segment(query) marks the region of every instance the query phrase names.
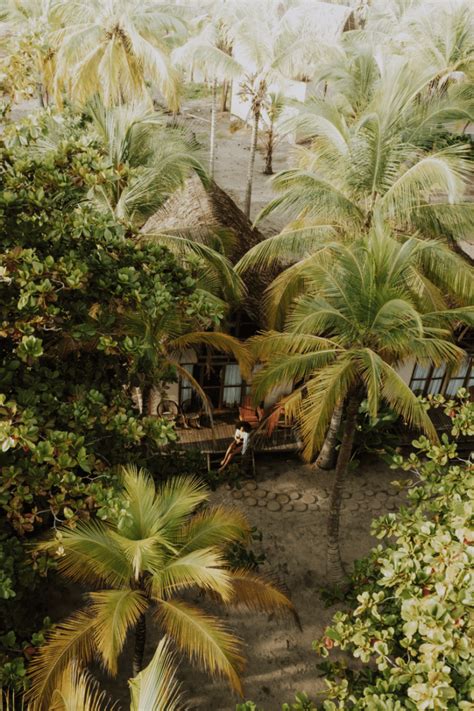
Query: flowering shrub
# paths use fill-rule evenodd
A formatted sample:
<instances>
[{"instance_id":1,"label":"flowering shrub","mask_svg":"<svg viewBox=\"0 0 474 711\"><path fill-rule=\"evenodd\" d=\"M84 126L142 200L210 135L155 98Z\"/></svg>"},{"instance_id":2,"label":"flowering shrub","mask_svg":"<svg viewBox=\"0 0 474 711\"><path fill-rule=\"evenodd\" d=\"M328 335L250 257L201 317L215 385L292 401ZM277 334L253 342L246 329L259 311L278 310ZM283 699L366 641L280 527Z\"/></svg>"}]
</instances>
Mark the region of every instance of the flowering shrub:
<instances>
[{"instance_id":1,"label":"flowering shrub","mask_svg":"<svg viewBox=\"0 0 474 711\"><path fill-rule=\"evenodd\" d=\"M459 457L457 439L474 433L474 404L470 402L466 391L459 391L460 399L446 401L441 395L431 399L427 406L442 408L451 421L451 441L445 433L438 444L432 444L423 436L413 443L415 450L406 458L395 456L393 466L414 473L408 489L408 504L398 512L383 516L373 523L373 534L382 541L358 567L354 580L356 594L352 612L337 612L322 638L313 647L325 657L333 647L346 651L357 661L355 665L327 662L323 666L329 693L322 707L326 711L338 709L364 709L385 711L441 709L466 711L473 708L474 696L473 666L474 662L474 535L473 526L474 500L474 462Z\"/></svg>"}]
</instances>

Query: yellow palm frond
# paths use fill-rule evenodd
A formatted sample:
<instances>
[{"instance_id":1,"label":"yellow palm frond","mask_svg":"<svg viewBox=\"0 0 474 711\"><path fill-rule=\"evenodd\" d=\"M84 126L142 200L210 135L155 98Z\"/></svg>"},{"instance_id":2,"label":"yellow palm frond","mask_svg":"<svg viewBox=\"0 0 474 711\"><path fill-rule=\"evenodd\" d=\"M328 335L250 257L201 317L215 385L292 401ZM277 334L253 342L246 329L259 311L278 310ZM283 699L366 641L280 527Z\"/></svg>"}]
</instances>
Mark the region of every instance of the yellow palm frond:
<instances>
[{"instance_id":1,"label":"yellow palm frond","mask_svg":"<svg viewBox=\"0 0 474 711\"><path fill-rule=\"evenodd\" d=\"M48 711L113 711L118 707L108 699L104 691L100 690L97 683L85 670L81 669L77 663L73 662L64 671L59 680L56 688L53 693L50 706Z\"/></svg>"},{"instance_id":2,"label":"yellow palm frond","mask_svg":"<svg viewBox=\"0 0 474 711\"><path fill-rule=\"evenodd\" d=\"M89 594L91 614L95 617L94 636L95 646L104 666L111 675L116 675L118 658L123 648L128 632L134 628L140 617L147 609L148 603L143 593L135 590L125 589L127 590L104 590Z\"/></svg>"},{"instance_id":3,"label":"yellow palm frond","mask_svg":"<svg viewBox=\"0 0 474 711\"><path fill-rule=\"evenodd\" d=\"M58 562L58 569L64 576L74 581L96 586L101 585L119 586L129 579L132 571L131 567L111 536L109 528L102 523L97 521L79 522L74 529L64 527L60 530L61 540L55 539L42 543L37 547L41 550L47 550L52 553L61 553Z\"/></svg>"},{"instance_id":4,"label":"yellow palm frond","mask_svg":"<svg viewBox=\"0 0 474 711\"><path fill-rule=\"evenodd\" d=\"M231 580L233 591L232 597L229 599L228 604L239 607L242 606L249 610L254 612L277 613L291 613L297 620L296 611L293 604L288 598L274 583L251 571L244 569L240 569L231 571Z\"/></svg>"},{"instance_id":5,"label":"yellow palm frond","mask_svg":"<svg viewBox=\"0 0 474 711\"><path fill-rule=\"evenodd\" d=\"M228 679L232 688L242 695L242 687L239 675L243 667L244 661L241 652L241 643L234 635L227 631L222 623L217 619L206 614L186 603L180 601L162 600L159 605L157 612L158 619L167 632L177 645L189 658L214 675L221 675Z\"/></svg>"},{"instance_id":6,"label":"yellow palm frond","mask_svg":"<svg viewBox=\"0 0 474 711\"><path fill-rule=\"evenodd\" d=\"M228 572L225 568L226 560L222 552L217 548L208 547L186 553L169 560L154 577L152 587L156 583L160 592L165 591L169 596L175 591L197 586L202 589L210 590L219 595L222 600L227 601L232 593Z\"/></svg>"},{"instance_id":7,"label":"yellow palm frond","mask_svg":"<svg viewBox=\"0 0 474 711\"><path fill-rule=\"evenodd\" d=\"M32 661L29 668L29 674L31 686L26 695L32 711L49 711L52 695L61 675L70 663L75 659L79 659L85 664L92 659L94 652L94 631L96 624L96 620L90 609L86 608L78 611L61 623L48 635L46 643Z\"/></svg>"},{"instance_id":8,"label":"yellow palm frond","mask_svg":"<svg viewBox=\"0 0 474 711\"><path fill-rule=\"evenodd\" d=\"M131 698L130 711L185 711L186 708L180 686L176 678L175 658L170 649L170 640L165 636L159 643L149 664L139 674L129 681Z\"/></svg>"},{"instance_id":9,"label":"yellow palm frond","mask_svg":"<svg viewBox=\"0 0 474 711\"><path fill-rule=\"evenodd\" d=\"M251 528L244 514L239 510L216 506L199 512L184 526L179 535L182 545L180 549L181 554L210 546L221 546L231 542L248 540Z\"/></svg>"}]
</instances>

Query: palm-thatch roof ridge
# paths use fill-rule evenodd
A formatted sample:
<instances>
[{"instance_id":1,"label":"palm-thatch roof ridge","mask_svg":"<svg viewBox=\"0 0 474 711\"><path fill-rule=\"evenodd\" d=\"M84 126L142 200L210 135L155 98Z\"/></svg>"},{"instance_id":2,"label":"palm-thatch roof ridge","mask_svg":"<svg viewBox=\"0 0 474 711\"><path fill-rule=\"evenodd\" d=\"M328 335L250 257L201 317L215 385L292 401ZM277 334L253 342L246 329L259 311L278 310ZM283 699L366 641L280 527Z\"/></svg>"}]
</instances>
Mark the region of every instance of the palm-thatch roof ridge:
<instances>
[{"instance_id":1,"label":"palm-thatch roof ridge","mask_svg":"<svg viewBox=\"0 0 474 711\"><path fill-rule=\"evenodd\" d=\"M208 230L230 234L231 238L227 256L234 265L252 247L264 239L262 233L254 227L248 218L225 191L214 181L209 181L205 186L198 176L194 175L187 180L182 188L174 192L160 209L148 219L141 229L144 234L162 233L162 234L196 230L196 240L200 240L200 236ZM243 306L250 316L261 322L260 313L263 292L275 275L273 273L263 274L255 270L249 270L244 278L249 294Z\"/></svg>"}]
</instances>

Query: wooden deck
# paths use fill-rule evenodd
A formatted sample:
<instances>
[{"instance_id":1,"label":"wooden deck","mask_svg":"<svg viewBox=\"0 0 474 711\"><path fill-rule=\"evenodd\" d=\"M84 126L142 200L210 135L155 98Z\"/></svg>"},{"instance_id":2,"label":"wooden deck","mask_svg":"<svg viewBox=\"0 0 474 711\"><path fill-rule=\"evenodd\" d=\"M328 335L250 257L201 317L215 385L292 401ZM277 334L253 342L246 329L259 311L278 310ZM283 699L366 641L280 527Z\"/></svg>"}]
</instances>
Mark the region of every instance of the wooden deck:
<instances>
[{"instance_id":1,"label":"wooden deck","mask_svg":"<svg viewBox=\"0 0 474 711\"><path fill-rule=\"evenodd\" d=\"M217 422L212 429L208 427L182 429L178 430L179 439L178 444L184 449L198 449L203 452L224 452L234 437L236 424ZM276 428L270 437L260 432L251 432L251 445L254 452L266 452L295 451L300 448L292 428Z\"/></svg>"}]
</instances>

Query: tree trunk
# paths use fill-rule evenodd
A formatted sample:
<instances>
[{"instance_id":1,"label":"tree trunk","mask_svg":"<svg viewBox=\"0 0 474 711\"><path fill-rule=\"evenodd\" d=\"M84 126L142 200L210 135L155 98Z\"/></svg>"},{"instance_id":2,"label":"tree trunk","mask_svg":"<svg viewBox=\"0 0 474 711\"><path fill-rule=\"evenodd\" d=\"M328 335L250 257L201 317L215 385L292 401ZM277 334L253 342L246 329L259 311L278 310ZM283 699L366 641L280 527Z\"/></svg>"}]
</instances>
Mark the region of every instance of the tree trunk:
<instances>
[{"instance_id":1,"label":"tree trunk","mask_svg":"<svg viewBox=\"0 0 474 711\"><path fill-rule=\"evenodd\" d=\"M327 529L327 580L330 585L337 585L343 582L345 578L345 574L340 553L339 534L340 512L342 500L342 495L349 462L351 457L358 412L360 402L359 398L352 396L349 400L346 409L346 419L343 437L339 452L336 466L334 486L331 495Z\"/></svg>"},{"instance_id":2,"label":"tree trunk","mask_svg":"<svg viewBox=\"0 0 474 711\"><path fill-rule=\"evenodd\" d=\"M135 631L135 641L132 666L132 676L134 677L142 670L146 637L146 621L145 614L142 614L137 623Z\"/></svg>"},{"instance_id":3,"label":"tree trunk","mask_svg":"<svg viewBox=\"0 0 474 711\"><path fill-rule=\"evenodd\" d=\"M260 111L258 110L254 112L254 121L253 121L249 161L248 166L246 192L245 195L244 211L247 217L250 217L251 201L253 177L254 168L257 146Z\"/></svg>"},{"instance_id":4,"label":"tree trunk","mask_svg":"<svg viewBox=\"0 0 474 711\"><path fill-rule=\"evenodd\" d=\"M214 178L214 168L216 144L217 111L217 81L215 78L212 83L211 98L211 121L210 144L210 150L209 169L210 177Z\"/></svg>"},{"instance_id":5,"label":"tree trunk","mask_svg":"<svg viewBox=\"0 0 474 711\"><path fill-rule=\"evenodd\" d=\"M272 121L269 128L268 135L268 139L265 165L264 174L269 175L273 174L272 160L273 156L274 142L274 130L273 121Z\"/></svg>"},{"instance_id":6,"label":"tree trunk","mask_svg":"<svg viewBox=\"0 0 474 711\"><path fill-rule=\"evenodd\" d=\"M37 84L37 93L39 104L41 108L45 108L45 103L44 96L43 85L40 81Z\"/></svg>"},{"instance_id":7,"label":"tree trunk","mask_svg":"<svg viewBox=\"0 0 474 711\"><path fill-rule=\"evenodd\" d=\"M339 430L343 412L343 403L339 403L334 410L326 436L318 457L316 461L316 466L320 469L327 470L334 469L336 462L336 453L337 437Z\"/></svg>"},{"instance_id":8,"label":"tree trunk","mask_svg":"<svg viewBox=\"0 0 474 711\"><path fill-rule=\"evenodd\" d=\"M157 409L161 396L160 390L153 385L149 388L147 400L146 411L147 416L153 416L157 414Z\"/></svg>"},{"instance_id":9,"label":"tree trunk","mask_svg":"<svg viewBox=\"0 0 474 711\"><path fill-rule=\"evenodd\" d=\"M226 113L227 109L227 102L229 91L230 86L230 82L226 80L224 80L222 90L222 94L221 111Z\"/></svg>"}]
</instances>

